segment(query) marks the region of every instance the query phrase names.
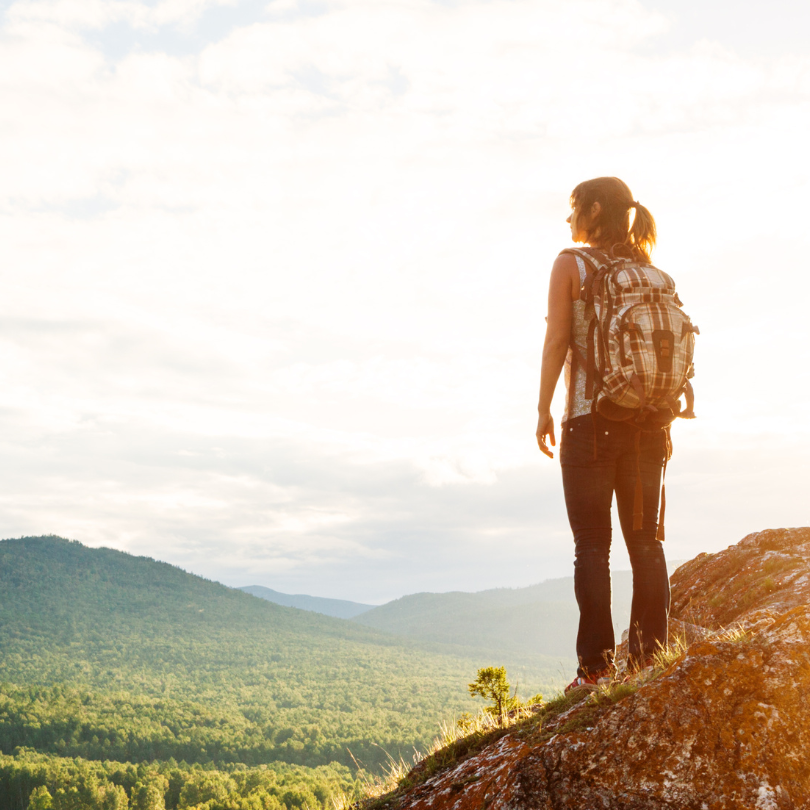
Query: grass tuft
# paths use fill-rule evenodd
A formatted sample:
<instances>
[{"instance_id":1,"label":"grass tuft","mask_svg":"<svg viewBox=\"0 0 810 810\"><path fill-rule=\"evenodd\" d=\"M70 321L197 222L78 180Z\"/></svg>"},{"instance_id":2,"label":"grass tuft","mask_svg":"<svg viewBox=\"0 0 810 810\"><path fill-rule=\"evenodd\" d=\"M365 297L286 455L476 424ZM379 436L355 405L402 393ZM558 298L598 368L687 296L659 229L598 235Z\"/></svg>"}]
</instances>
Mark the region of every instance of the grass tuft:
<instances>
[{"instance_id":1,"label":"grass tuft","mask_svg":"<svg viewBox=\"0 0 810 810\"><path fill-rule=\"evenodd\" d=\"M675 639L665 646L661 644L653 655L652 665L655 672L660 673L666 669L685 653L688 646L684 637L677 636Z\"/></svg>"},{"instance_id":2,"label":"grass tuft","mask_svg":"<svg viewBox=\"0 0 810 810\"><path fill-rule=\"evenodd\" d=\"M753 637L752 631L738 623L735 623L724 629L714 637L714 640L721 641L725 641L735 643L743 643L749 640Z\"/></svg>"}]
</instances>

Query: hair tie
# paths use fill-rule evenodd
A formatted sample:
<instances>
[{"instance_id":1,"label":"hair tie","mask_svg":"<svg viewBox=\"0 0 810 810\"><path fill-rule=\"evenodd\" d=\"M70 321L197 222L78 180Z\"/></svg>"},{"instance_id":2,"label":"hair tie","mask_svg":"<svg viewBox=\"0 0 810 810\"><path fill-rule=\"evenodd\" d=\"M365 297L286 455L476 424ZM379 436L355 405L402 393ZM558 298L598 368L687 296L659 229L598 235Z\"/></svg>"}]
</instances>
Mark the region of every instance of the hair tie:
<instances>
[{"instance_id":1,"label":"hair tie","mask_svg":"<svg viewBox=\"0 0 810 810\"><path fill-rule=\"evenodd\" d=\"M632 208L638 209L640 205L638 201L632 201L629 207Z\"/></svg>"}]
</instances>

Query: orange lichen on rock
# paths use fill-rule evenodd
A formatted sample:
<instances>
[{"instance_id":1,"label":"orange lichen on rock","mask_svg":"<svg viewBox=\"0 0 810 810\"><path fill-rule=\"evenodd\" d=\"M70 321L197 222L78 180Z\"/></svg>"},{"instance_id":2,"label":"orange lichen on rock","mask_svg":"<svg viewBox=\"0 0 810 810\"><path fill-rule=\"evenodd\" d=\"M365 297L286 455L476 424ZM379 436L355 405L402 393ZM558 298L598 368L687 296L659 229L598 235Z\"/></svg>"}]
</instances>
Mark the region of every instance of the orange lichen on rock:
<instances>
[{"instance_id":1,"label":"orange lichen on rock","mask_svg":"<svg viewBox=\"0 0 810 810\"><path fill-rule=\"evenodd\" d=\"M755 611L767 609L781 613L795 606L810 603L810 527L761 531L746 536L742 541L716 554L702 554L679 568L671 577L672 593L671 618L714 629L730 625Z\"/></svg>"},{"instance_id":2,"label":"orange lichen on rock","mask_svg":"<svg viewBox=\"0 0 810 810\"><path fill-rule=\"evenodd\" d=\"M516 726L466 758L425 779L421 784L391 794L374 804L400 810L561 810L565 808L616 810L687 808L714 810L810 810L810 765L805 753L810 746L810 711L806 697L810 688L810 588L804 590L810 574L810 529L759 532L718 555L702 555L673 575L673 602L694 626L697 614L707 619L714 632L694 632L683 654L636 689L585 696L574 707L544 724L528 721ZM717 592L746 593L752 589L763 596L751 600L748 612L733 597L728 605L710 604ZM729 620L743 629L729 634L720 626ZM759 586L767 576L776 586L768 592ZM761 569L772 559L780 562L766 573ZM799 595L788 593L793 582Z\"/></svg>"}]
</instances>

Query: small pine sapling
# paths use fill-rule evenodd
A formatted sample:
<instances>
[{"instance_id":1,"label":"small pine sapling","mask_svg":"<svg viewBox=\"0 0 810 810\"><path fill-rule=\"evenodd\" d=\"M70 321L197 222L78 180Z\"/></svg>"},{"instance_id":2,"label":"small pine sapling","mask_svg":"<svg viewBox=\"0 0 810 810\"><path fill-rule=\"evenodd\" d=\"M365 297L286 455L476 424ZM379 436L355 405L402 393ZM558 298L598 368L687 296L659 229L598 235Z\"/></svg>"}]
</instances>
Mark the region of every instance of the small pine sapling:
<instances>
[{"instance_id":1,"label":"small pine sapling","mask_svg":"<svg viewBox=\"0 0 810 810\"><path fill-rule=\"evenodd\" d=\"M485 699L491 700L493 705L486 707L486 711L497 717L502 717L517 704L516 696L510 697L510 685L507 679L505 667L486 667L478 670L476 680L468 685L468 689L471 695L480 696Z\"/></svg>"}]
</instances>

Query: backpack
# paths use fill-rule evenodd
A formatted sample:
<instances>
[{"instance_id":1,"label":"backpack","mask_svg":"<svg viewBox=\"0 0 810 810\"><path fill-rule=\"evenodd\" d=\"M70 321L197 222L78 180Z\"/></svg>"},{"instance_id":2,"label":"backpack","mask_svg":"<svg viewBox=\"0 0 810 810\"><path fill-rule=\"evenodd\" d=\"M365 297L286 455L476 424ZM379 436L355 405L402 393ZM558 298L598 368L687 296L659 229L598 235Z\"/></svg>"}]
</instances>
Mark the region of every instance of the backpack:
<instances>
[{"instance_id":1,"label":"backpack","mask_svg":"<svg viewBox=\"0 0 810 810\"><path fill-rule=\"evenodd\" d=\"M571 249L562 251L582 258L594 269L587 276L580 295L586 303L585 318L589 322L586 357L574 346L574 356L586 369L586 399L593 399L593 409L606 418L619 421L632 420L636 425L653 429L666 427L676 418L694 418L694 394L690 380L694 374L693 362L695 337L699 330L685 313L671 277L651 264L629 258L613 258L595 249ZM685 400L685 408L680 404L681 395Z\"/></svg>"},{"instance_id":2,"label":"backpack","mask_svg":"<svg viewBox=\"0 0 810 810\"><path fill-rule=\"evenodd\" d=\"M657 539L663 542L666 499L664 483L667 463L673 452L669 427L675 418L694 418L694 394L690 380L695 375L693 362L695 337L700 331L684 312L671 277L651 264L631 258L610 256L598 250L573 248L561 251L583 258L592 268L581 289L581 298L586 303L585 318L588 322L587 353L585 358L573 343L573 362L580 362L586 371L586 398L593 400L592 409L608 419L633 422L639 431L636 435L637 469L632 528L639 531L643 524L643 493L638 459L641 430L665 430L667 450L664 462ZM685 401L685 408L679 403L682 395ZM594 433L594 457L597 451Z\"/></svg>"}]
</instances>

